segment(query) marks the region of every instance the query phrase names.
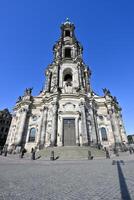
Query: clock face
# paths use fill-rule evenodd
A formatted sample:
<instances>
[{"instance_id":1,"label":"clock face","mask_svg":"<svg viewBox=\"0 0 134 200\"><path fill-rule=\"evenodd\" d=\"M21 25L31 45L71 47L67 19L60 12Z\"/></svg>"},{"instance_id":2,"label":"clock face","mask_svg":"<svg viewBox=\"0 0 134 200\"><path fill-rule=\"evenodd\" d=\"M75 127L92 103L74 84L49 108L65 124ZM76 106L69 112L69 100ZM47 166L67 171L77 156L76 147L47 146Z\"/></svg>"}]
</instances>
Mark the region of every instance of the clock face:
<instances>
[{"instance_id":1,"label":"clock face","mask_svg":"<svg viewBox=\"0 0 134 200\"><path fill-rule=\"evenodd\" d=\"M37 116L35 115L34 114L32 118L34 122L35 121L37 120Z\"/></svg>"},{"instance_id":2,"label":"clock face","mask_svg":"<svg viewBox=\"0 0 134 200\"><path fill-rule=\"evenodd\" d=\"M104 119L102 115L99 116L100 120L103 120Z\"/></svg>"}]
</instances>

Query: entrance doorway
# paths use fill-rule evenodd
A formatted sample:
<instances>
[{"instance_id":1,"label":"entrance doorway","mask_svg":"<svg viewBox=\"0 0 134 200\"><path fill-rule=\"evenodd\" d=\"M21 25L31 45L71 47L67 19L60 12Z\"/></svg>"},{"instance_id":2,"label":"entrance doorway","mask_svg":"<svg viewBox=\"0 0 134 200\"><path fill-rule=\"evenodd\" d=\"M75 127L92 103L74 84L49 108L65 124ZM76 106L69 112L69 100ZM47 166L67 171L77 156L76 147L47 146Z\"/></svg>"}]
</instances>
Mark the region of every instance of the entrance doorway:
<instances>
[{"instance_id":1,"label":"entrance doorway","mask_svg":"<svg viewBox=\"0 0 134 200\"><path fill-rule=\"evenodd\" d=\"M63 119L63 145L66 146L75 146L76 144L75 129L75 119Z\"/></svg>"}]
</instances>

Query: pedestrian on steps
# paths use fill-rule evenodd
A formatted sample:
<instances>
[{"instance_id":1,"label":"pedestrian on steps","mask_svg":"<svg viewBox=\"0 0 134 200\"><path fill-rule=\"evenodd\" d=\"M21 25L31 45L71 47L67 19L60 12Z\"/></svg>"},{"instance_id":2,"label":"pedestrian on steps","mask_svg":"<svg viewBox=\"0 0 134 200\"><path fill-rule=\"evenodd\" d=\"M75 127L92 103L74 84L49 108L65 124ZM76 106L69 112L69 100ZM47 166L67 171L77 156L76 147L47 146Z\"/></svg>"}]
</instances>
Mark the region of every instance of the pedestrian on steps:
<instances>
[{"instance_id":1,"label":"pedestrian on steps","mask_svg":"<svg viewBox=\"0 0 134 200\"><path fill-rule=\"evenodd\" d=\"M110 159L110 155L108 150L106 148L106 159Z\"/></svg>"},{"instance_id":2,"label":"pedestrian on steps","mask_svg":"<svg viewBox=\"0 0 134 200\"><path fill-rule=\"evenodd\" d=\"M35 148L32 148L31 151L31 155L32 153L31 158L33 160L35 160L35 152L36 152Z\"/></svg>"}]
</instances>

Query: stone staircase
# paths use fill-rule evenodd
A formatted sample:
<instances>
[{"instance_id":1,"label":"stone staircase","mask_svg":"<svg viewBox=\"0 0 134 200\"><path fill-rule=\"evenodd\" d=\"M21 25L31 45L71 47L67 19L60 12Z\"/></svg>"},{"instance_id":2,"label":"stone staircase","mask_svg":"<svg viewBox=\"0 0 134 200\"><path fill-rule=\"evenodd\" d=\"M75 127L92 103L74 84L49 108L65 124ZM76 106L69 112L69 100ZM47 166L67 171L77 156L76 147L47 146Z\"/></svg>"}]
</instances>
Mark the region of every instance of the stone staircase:
<instances>
[{"instance_id":1,"label":"stone staircase","mask_svg":"<svg viewBox=\"0 0 134 200\"><path fill-rule=\"evenodd\" d=\"M82 159L82 160L86 159L87 161L88 157L88 151L91 151L91 155L95 158L100 157L105 157L105 151L97 149L98 148L92 147L85 147L71 146L67 147L67 146L65 147L52 147L44 148L44 149L39 151L36 153L36 157L40 157L44 160L45 159L50 160L51 152L54 151L54 157L55 159L64 160L78 160Z\"/></svg>"}]
</instances>

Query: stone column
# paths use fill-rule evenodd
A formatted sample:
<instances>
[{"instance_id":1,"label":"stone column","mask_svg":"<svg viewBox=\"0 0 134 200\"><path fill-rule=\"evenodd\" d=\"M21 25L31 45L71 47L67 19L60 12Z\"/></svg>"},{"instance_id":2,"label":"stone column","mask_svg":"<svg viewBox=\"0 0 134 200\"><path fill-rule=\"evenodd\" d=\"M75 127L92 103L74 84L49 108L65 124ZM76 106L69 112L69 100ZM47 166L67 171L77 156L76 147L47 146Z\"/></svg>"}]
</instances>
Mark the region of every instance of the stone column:
<instances>
[{"instance_id":1,"label":"stone column","mask_svg":"<svg viewBox=\"0 0 134 200\"><path fill-rule=\"evenodd\" d=\"M123 141L123 140L121 132L121 123L119 114L117 115L116 115L118 127L120 137L121 143L122 145Z\"/></svg>"},{"instance_id":2,"label":"stone column","mask_svg":"<svg viewBox=\"0 0 134 200\"><path fill-rule=\"evenodd\" d=\"M92 122L93 126L92 131L92 135L93 143L97 145L97 146L101 143L99 135L99 132L97 118L97 112L95 102L93 98L92 103Z\"/></svg>"},{"instance_id":3,"label":"stone column","mask_svg":"<svg viewBox=\"0 0 134 200\"><path fill-rule=\"evenodd\" d=\"M79 138L79 117L76 117L75 121L75 125L76 129L75 128L76 132L76 143L79 147L80 143Z\"/></svg>"},{"instance_id":4,"label":"stone column","mask_svg":"<svg viewBox=\"0 0 134 200\"><path fill-rule=\"evenodd\" d=\"M73 60L75 57L75 48L73 46L72 51L71 53L72 55Z\"/></svg>"},{"instance_id":5,"label":"stone column","mask_svg":"<svg viewBox=\"0 0 134 200\"><path fill-rule=\"evenodd\" d=\"M92 127L91 122L90 120L89 129L89 137L90 141L88 142L91 144L93 140L92 135Z\"/></svg>"},{"instance_id":6,"label":"stone column","mask_svg":"<svg viewBox=\"0 0 134 200\"><path fill-rule=\"evenodd\" d=\"M113 117L112 115L113 121L113 122L115 129L114 131L115 135L116 143L121 143L122 141L121 140L119 127L118 122L118 120L114 110L113 111L113 115L112 113Z\"/></svg>"},{"instance_id":7,"label":"stone column","mask_svg":"<svg viewBox=\"0 0 134 200\"><path fill-rule=\"evenodd\" d=\"M62 131L63 133L63 118L61 116L61 111L59 112L58 121L58 127L57 140L57 146L63 146L63 138L62 140L63 136L61 135L63 135Z\"/></svg>"},{"instance_id":8,"label":"stone column","mask_svg":"<svg viewBox=\"0 0 134 200\"><path fill-rule=\"evenodd\" d=\"M54 146L55 146L56 142L57 127L57 106L56 102L51 103L53 104L53 113L52 126L51 142L51 145Z\"/></svg>"},{"instance_id":9,"label":"stone column","mask_svg":"<svg viewBox=\"0 0 134 200\"><path fill-rule=\"evenodd\" d=\"M42 123L42 127L40 137L40 143L41 147L43 147L45 142L45 136L46 128L47 114L47 107L44 107L43 116Z\"/></svg>"},{"instance_id":10,"label":"stone column","mask_svg":"<svg viewBox=\"0 0 134 200\"><path fill-rule=\"evenodd\" d=\"M85 73L85 77L86 87L86 91L89 92L90 90L89 82L88 71L86 69Z\"/></svg>"},{"instance_id":11,"label":"stone column","mask_svg":"<svg viewBox=\"0 0 134 200\"><path fill-rule=\"evenodd\" d=\"M128 141L125 129L122 117L121 113L119 113L119 121L120 131L122 139L123 144L124 143L128 143Z\"/></svg>"},{"instance_id":12,"label":"stone column","mask_svg":"<svg viewBox=\"0 0 134 200\"><path fill-rule=\"evenodd\" d=\"M48 75L46 75L45 86L44 85L44 90L48 91Z\"/></svg>"},{"instance_id":13,"label":"stone column","mask_svg":"<svg viewBox=\"0 0 134 200\"><path fill-rule=\"evenodd\" d=\"M80 65L78 65L78 74L79 84L79 88L82 89L83 87L82 83L81 72Z\"/></svg>"},{"instance_id":14,"label":"stone column","mask_svg":"<svg viewBox=\"0 0 134 200\"><path fill-rule=\"evenodd\" d=\"M118 139L117 128L117 124L115 122L116 118L115 120L115 114L113 109L112 108L108 110L109 112L109 113L111 124L113 134L115 146L116 147L117 142L118 144Z\"/></svg>"},{"instance_id":15,"label":"stone column","mask_svg":"<svg viewBox=\"0 0 134 200\"><path fill-rule=\"evenodd\" d=\"M46 74L47 79L46 82L46 91L49 91L50 89L51 76L51 72L47 71Z\"/></svg>"},{"instance_id":16,"label":"stone column","mask_svg":"<svg viewBox=\"0 0 134 200\"><path fill-rule=\"evenodd\" d=\"M82 102L80 103L81 113L81 126L82 130L81 131L82 137L82 141L83 145L87 145L88 144L87 133L87 126L86 119L85 110L84 103Z\"/></svg>"},{"instance_id":17,"label":"stone column","mask_svg":"<svg viewBox=\"0 0 134 200\"><path fill-rule=\"evenodd\" d=\"M80 68L80 77L82 88L82 90L85 86L84 81L84 77L83 73L84 73L82 68Z\"/></svg>"},{"instance_id":18,"label":"stone column","mask_svg":"<svg viewBox=\"0 0 134 200\"><path fill-rule=\"evenodd\" d=\"M18 131L18 135L16 143L16 145L20 145L21 144L22 136L24 131L26 119L28 110L26 108L22 108L24 109L21 109L21 115L19 127Z\"/></svg>"},{"instance_id":19,"label":"stone column","mask_svg":"<svg viewBox=\"0 0 134 200\"><path fill-rule=\"evenodd\" d=\"M38 130L37 140L35 141L37 141L37 145L40 145L40 141L42 129L43 123L43 122L44 108L41 108L40 111L40 117L38 127L39 127Z\"/></svg>"},{"instance_id":20,"label":"stone column","mask_svg":"<svg viewBox=\"0 0 134 200\"><path fill-rule=\"evenodd\" d=\"M46 129L45 140L45 147L49 147L51 145L50 138L51 140L50 136L51 138L50 131L49 133Z\"/></svg>"},{"instance_id":21,"label":"stone column","mask_svg":"<svg viewBox=\"0 0 134 200\"><path fill-rule=\"evenodd\" d=\"M81 134L82 129L81 122L81 117L79 120L79 142L81 147L83 145L82 140L82 132Z\"/></svg>"}]
</instances>

